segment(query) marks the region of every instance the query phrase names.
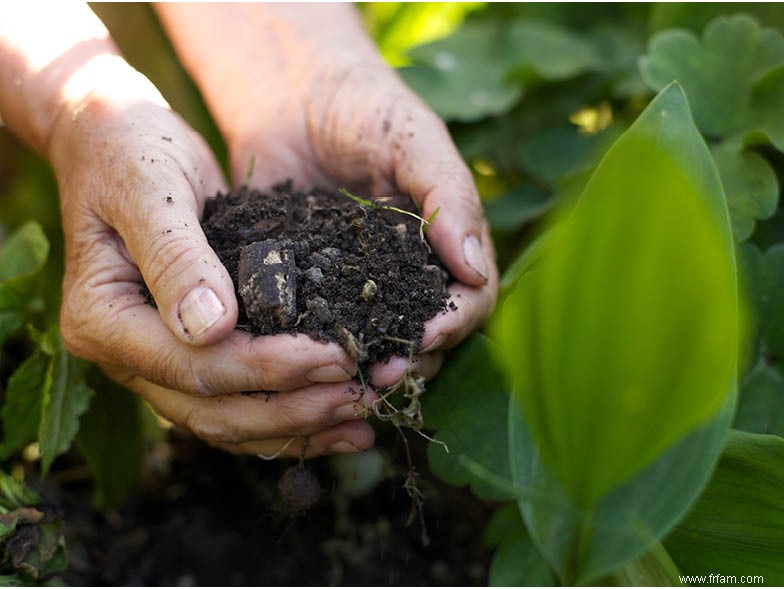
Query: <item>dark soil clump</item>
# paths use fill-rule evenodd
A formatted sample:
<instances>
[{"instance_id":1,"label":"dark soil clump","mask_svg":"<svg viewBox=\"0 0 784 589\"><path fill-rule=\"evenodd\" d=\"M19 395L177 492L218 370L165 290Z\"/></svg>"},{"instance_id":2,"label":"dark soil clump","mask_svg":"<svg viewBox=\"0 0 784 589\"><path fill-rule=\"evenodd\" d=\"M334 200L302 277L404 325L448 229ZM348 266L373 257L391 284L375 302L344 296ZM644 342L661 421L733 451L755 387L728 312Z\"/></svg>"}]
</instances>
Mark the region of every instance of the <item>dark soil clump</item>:
<instances>
[{"instance_id":1,"label":"dark soil clump","mask_svg":"<svg viewBox=\"0 0 784 589\"><path fill-rule=\"evenodd\" d=\"M246 188L208 200L202 225L209 242L231 275L240 307L238 326L260 336L281 333L304 333L316 340L338 342L364 367L395 355L407 355L419 347L425 321L446 309L448 274L424 241L420 220L399 212L361 204L342 194L318 189L308 192L292 192L290 183L275 186L270 195ZM382 203L413 211L410 199L400 197L399 201Z\"/></svg>"}]
</instances>

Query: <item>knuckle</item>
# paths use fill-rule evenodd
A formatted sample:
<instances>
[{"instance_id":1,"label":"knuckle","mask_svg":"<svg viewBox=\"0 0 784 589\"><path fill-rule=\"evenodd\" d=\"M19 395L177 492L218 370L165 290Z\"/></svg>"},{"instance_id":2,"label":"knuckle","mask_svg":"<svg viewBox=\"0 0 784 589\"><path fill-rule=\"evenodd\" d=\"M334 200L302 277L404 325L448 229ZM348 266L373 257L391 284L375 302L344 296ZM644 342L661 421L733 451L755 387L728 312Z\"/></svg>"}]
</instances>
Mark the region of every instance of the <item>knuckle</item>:
<instances>
[{"instance_id":1,"label":"knuckle","mask_svg":"<svg viewBox=\"0 0 784 589\"><path fill-rule=\"evenodd\" d=\"M151 288L159 292L164 290L184 272L193 267L204 259L201 243L197 243L192 234L187 230L173 228L170 233L164 233L152 236L147 245L147 254L144 261L144 277Z\"/></svg>"}]
</instances>

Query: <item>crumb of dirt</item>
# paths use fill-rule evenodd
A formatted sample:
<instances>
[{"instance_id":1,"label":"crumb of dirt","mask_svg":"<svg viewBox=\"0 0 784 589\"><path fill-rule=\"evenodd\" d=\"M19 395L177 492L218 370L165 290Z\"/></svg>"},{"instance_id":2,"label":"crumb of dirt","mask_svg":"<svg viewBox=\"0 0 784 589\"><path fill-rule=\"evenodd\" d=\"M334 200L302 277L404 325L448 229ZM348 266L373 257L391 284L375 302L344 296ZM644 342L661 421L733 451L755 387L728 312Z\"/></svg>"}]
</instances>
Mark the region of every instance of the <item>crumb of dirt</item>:
<instances>
[{"instance_id":1,"label":"crumb of dirt","mask_svg":"<svg viewBox=\"0 0 784 589\"><path fill-rule=\"evenodd\" d=\"M362 205L339 193L317 189L307 192L293 192L289 183L276 186L268 195L245 187L236 192L221 194L207 202L202 225L209 242L233 278L240 308L238 326L255 334L304 333L317 340L338 342L359 361L362 368L395 355L407 356L419 347L424 328L424 322L447 309L447 286L450 276L423 240L420 221L400 212ZM384 203L413 211L410 199L401 197L399 201Z\"/></svg>"}]
</instances>

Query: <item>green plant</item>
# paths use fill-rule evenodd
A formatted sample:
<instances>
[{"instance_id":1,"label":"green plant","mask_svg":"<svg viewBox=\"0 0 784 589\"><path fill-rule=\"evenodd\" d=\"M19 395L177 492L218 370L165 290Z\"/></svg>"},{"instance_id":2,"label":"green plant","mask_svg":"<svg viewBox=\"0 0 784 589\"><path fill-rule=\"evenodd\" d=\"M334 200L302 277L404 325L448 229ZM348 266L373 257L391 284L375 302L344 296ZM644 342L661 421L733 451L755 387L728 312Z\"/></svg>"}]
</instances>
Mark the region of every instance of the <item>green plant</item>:
<instances>
[{"instance_id":1,"label":"green plant","mask_svg":"<svg viewBox=\"0 0 784 589\"><path fill-rule=\"evenodd\" d=\"M473 13L450 37L411 49L411 65L400 72L446 119L481 188L503 270L502 298L493 320L492 339L477 334L462 345L422 400L425 422L452 451L430 445L430 468L450 483L470 486L479 497L506 502L488 527L486 542L497 549L489 577L492 584L716 584L693 575L758 575L755 585L784 582L784 528L781 495L772 489L784 478L782 439L783 380L784 238L778 179L784 169L779 125L784 113L780 71L784 64L784 35L747 15L721 16L722 6L679 11L660 6L591 7L592 13L525 5L491 6Z\"/></svg>"}]
</instances>

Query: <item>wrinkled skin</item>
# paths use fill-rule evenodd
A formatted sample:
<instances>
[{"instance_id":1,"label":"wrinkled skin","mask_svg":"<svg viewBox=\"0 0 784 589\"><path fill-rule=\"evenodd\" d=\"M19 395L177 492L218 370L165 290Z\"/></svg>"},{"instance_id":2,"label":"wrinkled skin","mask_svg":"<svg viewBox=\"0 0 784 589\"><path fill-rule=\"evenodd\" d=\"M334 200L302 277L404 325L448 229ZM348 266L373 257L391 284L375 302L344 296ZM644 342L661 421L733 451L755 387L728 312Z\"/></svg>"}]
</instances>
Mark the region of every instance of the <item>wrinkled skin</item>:
<instances>
[{"instance_id":1,"label":"wrinkled skin","mask_svg":"<svg viewBox=\"0 0 784 589\"><path fill-rule=\"evenodd\" d=\"M237 303L229 275L208 245L199 224L205 198L228 188L205 142L173 113L151 85L109 49L73 66L81 85L67 81L54 117L47 102L26 128L23 116L14 130L51 160L59 185L67 256L60 329L69 351L98 363L105 372L147 400L158 413L214 445L232 452L291 457L360 451L374 444L373 430L362 418L377 396L372 388L360 395L355 363L339 346L288 335L256 337L236 329ZM444 353L482 323L494 303L497 281L491 243L470 174L460 159L443 125L376 56L361 63L344 59L346 51L328 52L286 52L288 66L307 59L313 67L297 69L290 91L248 101L246 97L264 87L244 87L229 67L202 63L201 71L229 77L218 98L208 90L222 81L193 72L229 145L234 183L243 181L251 157L257 161L250 184L263 188L289 176L304 188L315 184L369 189L373 194L412 193L427 216L442 208L427 235L434 249L458 280L451 290L458 308L430 320L413 369L427 379L439 370ZM176 13L179 8L165 7L160 10L186 65L191 58L181 45L192 46L199 19ZM377 387L393 385L406 371L407 359L396 359L373 368L369 379ZM267 65L260 78L275 83L275 72L292 77L291 68ZM148 306L139 292L142 281L148 285L159 308ZM33 122L53 120L48 134L38 133ZM235 63L216 54L215 64ZM178 33L172 29L171 15L176 16Z\"/></svg>"}]
</instances>

